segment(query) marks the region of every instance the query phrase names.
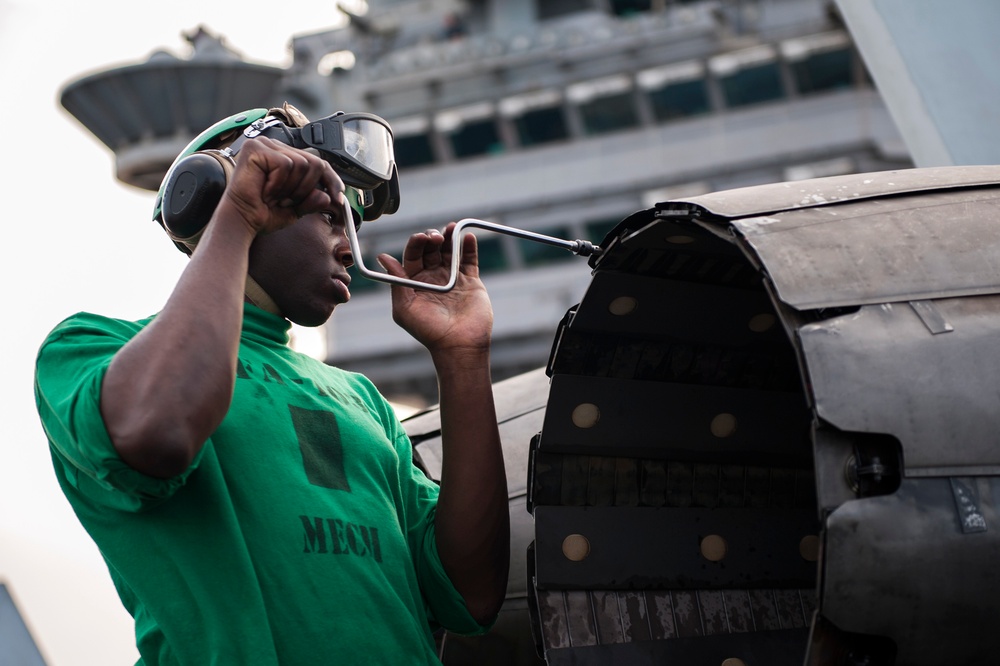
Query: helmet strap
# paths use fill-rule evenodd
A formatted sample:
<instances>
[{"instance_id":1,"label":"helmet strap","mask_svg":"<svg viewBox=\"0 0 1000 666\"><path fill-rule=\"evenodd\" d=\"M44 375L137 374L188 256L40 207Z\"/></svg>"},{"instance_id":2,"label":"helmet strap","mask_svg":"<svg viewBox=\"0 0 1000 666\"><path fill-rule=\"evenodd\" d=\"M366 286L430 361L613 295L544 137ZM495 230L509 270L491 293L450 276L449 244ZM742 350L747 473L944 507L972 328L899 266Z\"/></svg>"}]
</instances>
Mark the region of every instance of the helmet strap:
<instances>
[{"instance_id":1,"label":"helmet strap","mask_svg":"<svg viewBox=\"0 0 1000 666\"><path fill-rule=\"evenodd\" d=\"M252 304L272 314L283 317L280 309L275 302L255 280L249 274L246 276L245 289L245 298Z\"/></svg>"}]
</instances>

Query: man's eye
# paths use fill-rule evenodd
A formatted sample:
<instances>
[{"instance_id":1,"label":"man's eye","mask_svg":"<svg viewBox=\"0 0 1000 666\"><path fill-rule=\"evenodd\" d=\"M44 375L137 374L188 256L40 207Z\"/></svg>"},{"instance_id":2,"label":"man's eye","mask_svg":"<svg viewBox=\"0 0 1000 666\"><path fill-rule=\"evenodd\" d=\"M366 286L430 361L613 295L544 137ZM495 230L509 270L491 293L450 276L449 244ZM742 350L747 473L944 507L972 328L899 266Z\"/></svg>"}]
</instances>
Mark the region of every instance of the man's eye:
<instances>
[{"instance_id":1,"label":"man's eye","mask_svg":"<svg viewBox=\"0 0 1000 666\"><path fill-rule=\"evenodd\" d=\"M328 225L333 226L337 221L337 216L334 212L324 211L320 213L324 218Z\"/></svg>"}]
</instances>

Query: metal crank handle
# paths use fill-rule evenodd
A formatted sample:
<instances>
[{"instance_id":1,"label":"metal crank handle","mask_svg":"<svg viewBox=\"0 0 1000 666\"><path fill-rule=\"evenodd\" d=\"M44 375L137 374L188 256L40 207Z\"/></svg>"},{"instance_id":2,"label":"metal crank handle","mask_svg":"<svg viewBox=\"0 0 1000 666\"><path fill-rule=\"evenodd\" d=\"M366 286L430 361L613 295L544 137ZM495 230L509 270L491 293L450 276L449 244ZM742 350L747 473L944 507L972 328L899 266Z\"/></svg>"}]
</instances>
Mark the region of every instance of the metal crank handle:
<instances>
[{"instance_id":1,"label":"metal crank handle","mask_svg":"<svg viewBox=\"0 0 1000 666\"><path fill-rule=\"evenodd\" d=\"M361 275L369 279L390 284L443 293L452 290L457 283L461 254L462 231L467 228L474 227L560 247L580 256L600 255L602 249L585 240L569 241L473 218L464 218L457 223L451 239L451 260L449 281L442 285L393 276L388 274L371 270L364 265L357 236L357 232L353 224L346 225L349 240L356 268ZM347 219L352 219L350 209L345 199L345 203Z\"/></svg>"}]
</instances>

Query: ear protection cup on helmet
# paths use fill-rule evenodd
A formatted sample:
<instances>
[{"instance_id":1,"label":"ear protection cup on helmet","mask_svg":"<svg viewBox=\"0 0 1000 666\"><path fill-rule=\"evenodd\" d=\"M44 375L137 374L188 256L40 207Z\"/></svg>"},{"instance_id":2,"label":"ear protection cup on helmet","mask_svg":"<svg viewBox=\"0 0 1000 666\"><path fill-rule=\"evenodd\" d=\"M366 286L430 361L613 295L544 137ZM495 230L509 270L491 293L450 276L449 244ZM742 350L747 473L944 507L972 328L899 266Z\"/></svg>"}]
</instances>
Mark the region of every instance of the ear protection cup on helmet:
<instances>
[{"instance_id":1,"label":"ear protection cup on helmet","mask_svg":"<svg viewBox=\"0 0 1000 666\"><path fill-rule=\"evenodd\" d=\"M193 240L207 225L220 201L234 167L232 159L220 151L199 151L183 158L171 169L163 188L162 219L164 227L175 241Z\"/></svg>"}]
</instances>

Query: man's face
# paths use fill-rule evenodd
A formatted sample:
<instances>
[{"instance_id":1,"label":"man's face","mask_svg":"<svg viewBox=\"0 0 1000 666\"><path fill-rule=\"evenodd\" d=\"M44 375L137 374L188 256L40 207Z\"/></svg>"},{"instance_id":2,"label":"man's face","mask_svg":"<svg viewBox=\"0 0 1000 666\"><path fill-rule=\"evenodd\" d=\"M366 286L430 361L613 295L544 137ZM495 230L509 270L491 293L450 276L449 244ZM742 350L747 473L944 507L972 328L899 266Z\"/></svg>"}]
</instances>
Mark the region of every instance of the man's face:
<instances>
[{"instance_id":1,"label":"man's face","mask_svg":"<svg viewBox=\"0 0 1000 666\"><path fill-rule=\"evenodd\" d=\"M341 211L334 211L328 214L314 213L300 218L296 223L277 232L258 236L251 246L249 256L249 273L276 303L286 318L301 326L319 326L328 320L336 306L350 300L348 269L353 261Z\"/></svg>"}]
</instances>

